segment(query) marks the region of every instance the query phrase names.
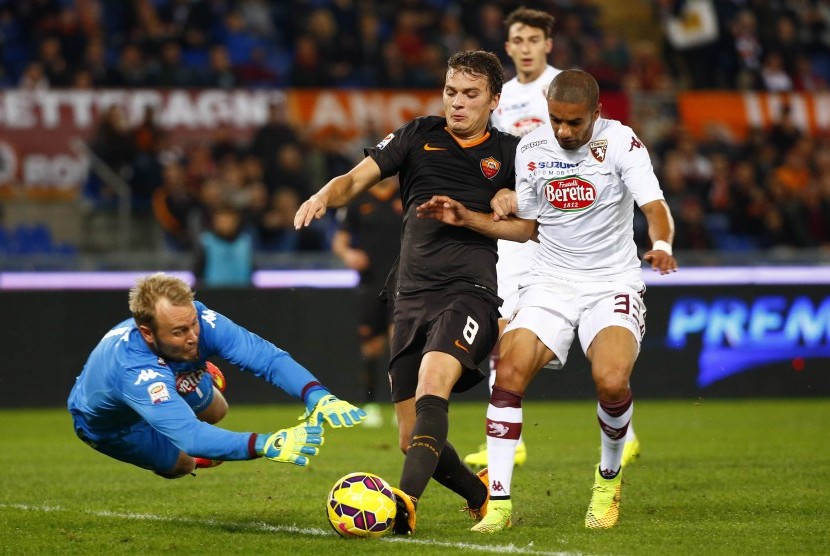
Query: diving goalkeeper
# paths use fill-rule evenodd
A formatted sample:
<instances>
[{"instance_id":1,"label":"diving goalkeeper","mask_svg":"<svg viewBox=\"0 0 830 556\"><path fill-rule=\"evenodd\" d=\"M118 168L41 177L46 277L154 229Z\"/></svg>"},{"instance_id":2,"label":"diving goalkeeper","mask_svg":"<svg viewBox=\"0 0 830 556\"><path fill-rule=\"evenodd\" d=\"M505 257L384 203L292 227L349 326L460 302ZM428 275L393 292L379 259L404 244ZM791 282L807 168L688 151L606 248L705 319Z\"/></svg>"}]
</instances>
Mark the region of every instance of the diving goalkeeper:
<instances>
[{"instance_id":1,"label":"diving goalkeeper","mask_svg":"<svg viewBox=\"0 0 830 556\"><path fill-rule=\"evenodd\" d=\"M195 300L190 285L171 275L159 273L141 277L128 294L131 317L107 332L91 353L69 396L68 406L77 436L97 451L121 461L150 470L165 478L178 478L193 472L195 468L212 467L226 460L244 460L265 457L273 461L305 466L323 443L323 425L352 427L365 419L364 411L332 395L317 379L286 352ZM225 377L207 358L216 355L301 399L307 408L300 425L268 433L234 432L213 426L227 414L228 406L223 394Z\"/></svg>"}]
</instances>

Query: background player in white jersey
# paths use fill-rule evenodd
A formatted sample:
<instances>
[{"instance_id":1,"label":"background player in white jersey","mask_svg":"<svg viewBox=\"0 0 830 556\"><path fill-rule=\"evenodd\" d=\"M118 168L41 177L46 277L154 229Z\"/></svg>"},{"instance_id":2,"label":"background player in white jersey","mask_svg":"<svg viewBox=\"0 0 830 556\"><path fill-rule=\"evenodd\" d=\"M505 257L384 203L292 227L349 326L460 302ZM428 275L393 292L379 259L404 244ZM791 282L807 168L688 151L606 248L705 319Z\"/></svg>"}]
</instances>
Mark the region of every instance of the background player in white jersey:
<instances>
[{"instance_id":1,"label":"background player in white jersey","mask_svg":"<svg viewBox=\"0 0 830 556\"><path fill-rule=\"evenodd\" d=\"M548 122L547 90L554 77L561 71L548 64L547 59L552 49L552 37L555 18L546 12L522 7L510 13L505 20L507 38L505 49L515 65L516 76L505 83L499 105L491 117L491 124L497 128L517 136L524 136ZM500 334L517 306L519 281L529 270L531 261L539 244L529 240L523 243L500 239L497 243L499 258L497 264L498 294L505 301L501 307ZM622 462L623 467L640 456L640 444L631 425L628 432ZM487 452L485 443L479 451L466 455L464 462L473 467L487 467ZM521 466L528 458L524 439L520 438L513 461ZM490 374L489 385L492 392L499 355L498 343L490 359Z\"/></svg>"},{"instance_id":2,"label":"background player in white jersey","mask_svg":"<svg viewBox=\"0 0 830 556\"><path fill-rule=\"evenodd\" d=\"M548 64L547 58L552 49L552 33L555 20L553 16L545 12L526 8L519 8L509 14L504 23L507 35L505 50L515 65L516 76L505 83L499 105L491 116L491 124L499 129L520 137L547 123L548 117L545 96L550 82L561 71Z\"/></svg>"},{"instance_id":3,"label":"background player in white jersey","mask_svg":"<svg viewBox=\"0 0 830 556\"><path fill-rule=\"evenodd\" d=\"M547 58L552 48L552 35L555 18L546 12L522 7L515 10L508 15L504 23L507 36L505 50L515 65L516 76L505 83L499 105L491 116L491 126L520 137L545 124L548 119L548 109L545 97L549 84L560 70L548 65ZM538 244L532 240L523 243L499 239L497 245L499 257L497 262L498 294L504 301L500 309L499 332L502 332L518 301L518 286L520 277L527 273ZM487 466L487 452L485 443L478 451L467 455L464 460L469 466L481 468ZM489 386L492 392L499 356L498 343L490 358ZM525 444L520 437L515 454L515 463L520 466L526 461L527 455Z\"/></svg>"},{"instance_id":4,"label":"background player in white jersey","mask_svg":"<svg viewBox=\"0 0 830 556\"><path fill-rule=\"evenodd\" d=\"M622 453L633 410L629 380L645 329L644 286L632 230L634 202L639 205L647 220L652 249L643 256L662 275L678 269L672 254L673 220L653 171L647 150L631 129L617 121L600 118L599 88L593 76L578 70L564 70L553 80L547 96L551 126L540 127L520 141L516 158L517 178L515 193L498 194L493 200L493 215L475 214L450 198L437 196L419 207L419 216L465 227L493 237L524 241L537 234L540 244L528 275L521 280L518 308L501 337L501 360L487 413L490 495L488 513L472 530L480 532L497 532L511 525L512 508L510 489L514 464L512 457L522 429L522 398L532 378L550 361L563 366L577 332L590 364L598 398L597 414L601 432L601 459L596 471L592 498L584 521L587 528L609 528L618 523Z\"/></svg>"}]
</instances>

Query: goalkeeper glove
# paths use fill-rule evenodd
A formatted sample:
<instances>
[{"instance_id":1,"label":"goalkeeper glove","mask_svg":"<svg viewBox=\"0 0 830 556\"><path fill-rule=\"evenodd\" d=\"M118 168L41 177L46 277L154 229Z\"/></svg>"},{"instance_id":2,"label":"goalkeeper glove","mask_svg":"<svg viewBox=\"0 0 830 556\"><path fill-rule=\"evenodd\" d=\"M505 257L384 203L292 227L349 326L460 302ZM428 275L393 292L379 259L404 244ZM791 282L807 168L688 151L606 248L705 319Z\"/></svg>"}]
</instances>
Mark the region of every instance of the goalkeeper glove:
<instances>
[{"instance_id":1,"label":"goalkeeper glove","mask_svg":"<svg viewBox=\"0 0 830 556\"><path fill-rule=\"evenodd\" d=\"M323 420L335 428L344 427L351 427L366 419L366 415L365 411L345 401L341 400L332 394L328 394L319 399L312 409L307 409L305 413L299 417L299 420L306 420L309 425L316 426L321 425Z\"/></svg>"},{"instance_id":2,"label":"goalkeeper glove","mask_svg":"<svg viewBox=\"0 0 830 556\"><path fill-rule=\"evenodd\" d=\"M319 446L324 443L322 426L299 425L270 434L258 434L255 440L255 450L257 454L276 462L291 463L301 466L306 466L310 463L308 456L313 456L319 453Z\"/></svg>"}]
</instances>

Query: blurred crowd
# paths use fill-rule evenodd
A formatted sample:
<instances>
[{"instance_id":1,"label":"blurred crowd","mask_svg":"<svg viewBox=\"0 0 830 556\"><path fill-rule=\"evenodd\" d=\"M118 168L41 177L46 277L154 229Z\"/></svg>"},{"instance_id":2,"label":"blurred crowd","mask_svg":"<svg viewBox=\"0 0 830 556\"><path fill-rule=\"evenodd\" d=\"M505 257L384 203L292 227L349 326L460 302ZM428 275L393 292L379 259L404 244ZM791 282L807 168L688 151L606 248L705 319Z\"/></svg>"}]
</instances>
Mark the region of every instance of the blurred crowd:
<instances>
[{"instance_id":1,"label":"blurred crowd","mask_svg":"<svg viewBox=\"0 0 830 556\"><path fill-rule=\"evenodd\" d=\"M520 5L547 10L558 19L551 62L556 68L580 67L596 75L605 89L628 87L651 89L679 85L685 88L749 88L763 90L813 90L826 88L830 75L830 4L825 0L637 0L649 10L657 33L631 41L623 39L625 29L604 27L600 3L590 0L483 1L475 0L279 0L0 0L0 86L47 87L432 87L442 85L445 59L457 49L482 48L498 53L507 66L509 60L504 52L503 16Z\"/></svg>"},{"instance_id":2,"label":"blurred crowd","mask_svg":"<svg viewBox=\"0 0 830 556\"><path fill-rule=\"evenodd\" d=\"M589 0L553 0L532 2L460 0L279 0L0 0L0 32L4 71L0 76L0 85L32 87L348 87L427 88L443 84L445 62L449 54L460 49L483 48L498 53L505 63L503 17L521 4L551 11L560 22L553 63L561 67L602 62L614 76L615 88L631 62L627 46L617 34L600 30L599 9Z\"/></svg>"},{"instance_id":3,"label":"blurred crowd","mask_svg":"<svg viewBox=\"0 0 830 556\"><path fill-rule=\"evenodd\" d=\"M0 0L0 86L28 88L185 87L251 88L328 87L441 88L447 56L458 49L484 48L500 55L510 78L513 68L504 51L504 16L519 5L547 10L557 18L550 64L560 68L578 67L594 74L603 89L646 93L708 88L768 91L827 91L830 80L830 0L638 0L650 14L653 34L632 39L621 26L606 25L600 3L589 0L490 1L470 0L281 0ZM104 115L91 142L92 149L131 185L136 209L153 215L162 227L169 249L190 250L214 211L231 207L242 215L240 227L252 236L257 250L328 250L335 224L332 218L299 235L290 224L299 201L354 164L356 155L333 132L311 136L289 124L283 106L274 106L269 122L243 141L221 128L206 142L172 146L150 112L136 127L128 125L116 107ZM704 140L695 139L678 124L648 145L677 222L677 246L688 250L830 246L830 142L827 137L809 137L797 130L785 109L773 129L754 131L747 141L736 141L716 129ZM85 194L104 204L114 193L93 177ZM366 137L367 147L390 130L379 130L377 137Z\"/></svg>"},{"instance_id":4,"label":"blurred crowd","mask_svg":"<svg viewBox=\"0 0 830 556\"><path fill-rule=\"evenodd\" d=\"M332 128L310 136L289 123L284 104L276 103L270 106L268 121L245 140L237 139L227 128L219 127L208 140L182 143L172 143L156 123L151 109L138 127L127 126L121 107L113 107L106 113L90 143L90 148L131 186L134 212L151 213L163 230L166 248L176 251L189 251L194 248L201 232L209 227L214 213L231 209L240 214L239 231L251 235L256 250L279 252L328 250L337 225L332 214L299 233L294 230L293 217L301 202L332 177L347 172L354 163L354 157L346 151L347 145ZM100 206L116 202L116 194L93 175L84 194Z\"/></svg>"},{"instance_id":5,"label":"blurred crowd","mask_svg":"<svg viewBox=\"0 0 830 556\"><path fill-rule=\"evenodd\" d=\"M655 14L663 29L665 58L671 67L671 73L683 88L761 90L778 92L793 91L826 91L830 80L830 3L822 0L666 0L654 0Z\"/></svg>"},{"instance_id":6,"label":"blurred crowd","mask_svg":"<svg viewBox=\"0 0 830 556\"><path fill-rule=\"evenodd\" d=\"M656 144L649 146L661 185L675 220L676 229L675 246L680 250L721 250L738 251L779 248L830 248L830 136L810 137L797 128L786 104L770 130L753 129L746 141L736 141L714 125L703 140L695 140L682 125L676 125L662 136ZM647 236L641 221L638 231L638 245L648 246Z\"/></svg>"}]
</instances>

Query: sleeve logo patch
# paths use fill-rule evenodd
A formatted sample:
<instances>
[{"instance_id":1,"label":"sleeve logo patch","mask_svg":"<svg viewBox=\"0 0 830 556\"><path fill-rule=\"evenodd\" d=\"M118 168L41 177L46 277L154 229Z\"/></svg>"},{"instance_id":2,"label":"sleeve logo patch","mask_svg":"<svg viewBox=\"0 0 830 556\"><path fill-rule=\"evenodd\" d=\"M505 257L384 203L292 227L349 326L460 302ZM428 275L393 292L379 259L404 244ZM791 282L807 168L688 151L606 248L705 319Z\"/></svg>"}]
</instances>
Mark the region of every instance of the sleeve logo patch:
<instances>
[{"instance_id":1,"label":"sleeve logo patch","mask_svg":"<svg viewBox=\"0 0 830 556\"><path fill-rule=\"evenodd\" d=\"M389 133L381 142L377 144L376 149L381 150L395 137L394 133Z\"/></svg>"},{"instance_id":2,"label":"sleeve logo patch","mask_svg":"<svg viewBox=\"0 0 830 556\"><path fill-rule=\"evenodd\" d=\"M161 377L162 375L158 372L152 369L144 369L140 371L140 372L138 377L134 383L136 386L144 382L147 382Z\"/></svg>"},{"instance_id":3,"label":"sleeve logo patch","mask_svg":"<svg viewBox=\"0 0 830 556\"><path fill-rule=\"evenodd\" d=\"M207 309L202 312L201 317L203 321L207 323L210 327L215 329L217 316L214 310Z\"/></svg>"},{"instance_id":4,"label":"sleeve logo patch","mask_svg":"<svg viewBox=\"0 0 830 556\"><path fill-rule=\"evenodd\" d=\"M148 386L147 390L151 401L153 404L157 404L162 403L170 399L170 395L166 385L162 382L157 382Z\"/></svg>"}]
</instances>

